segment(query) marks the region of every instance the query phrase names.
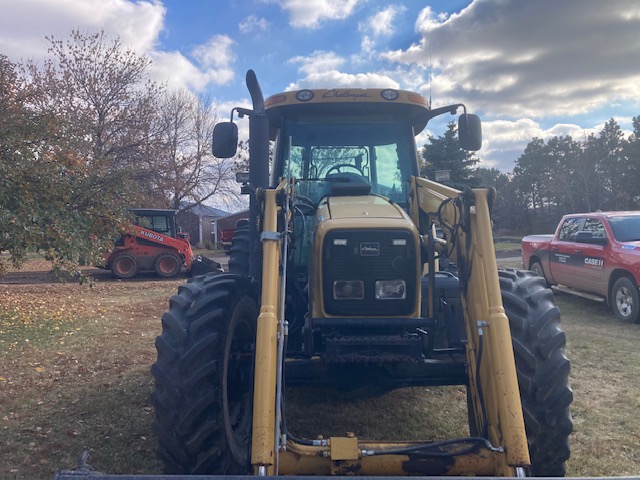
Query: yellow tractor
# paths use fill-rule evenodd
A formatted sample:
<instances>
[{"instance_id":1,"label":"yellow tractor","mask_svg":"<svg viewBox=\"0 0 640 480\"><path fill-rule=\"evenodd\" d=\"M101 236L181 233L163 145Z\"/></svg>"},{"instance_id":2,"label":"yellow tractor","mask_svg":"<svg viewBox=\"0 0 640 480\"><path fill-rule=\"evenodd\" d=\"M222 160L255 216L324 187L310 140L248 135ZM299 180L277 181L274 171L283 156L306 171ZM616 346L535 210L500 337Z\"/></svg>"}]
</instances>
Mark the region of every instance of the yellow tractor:
<instances>
[{"instance_id":1,"label":"yellow tractor","mask_svg":"<svg viewBox=\"0 0 640 480\"><path fill-rule=\"evenodd\" d=\"M531 272L497 269L491 227L491 210L496 194L492 188L460 191L421 177L415 138L434 116L457 113L460 148L476 152L482 145L480 119L460 104L433 109L420 94L394 89L338 89L289 91L264 99L255 75L250 69L246 79L253 107L232 109L231 121L218 124L214 132L214 155L225 158L235 155L238 137L233 115L250 118L250 168L241 189L250 195L250 220L237 230L230 250L230 273L199 276L180 287L162 318L162 333L157 339L157 361L151 369L156 382L152 398L155 409L154 428L165 473L226 475L499 476L564 476L569 449L571 389L568 384L569 367L559 313L543 280ZM384 391L407 386L463 385L467 388L469 436L436 441L425 431L423 440L385 442L359 439L357 431L346 436L301 438L287 428L283 385L306 383L356 389L371 383ZM271 160L269 141L275 141Z\"/></svg>"}]
</instances>

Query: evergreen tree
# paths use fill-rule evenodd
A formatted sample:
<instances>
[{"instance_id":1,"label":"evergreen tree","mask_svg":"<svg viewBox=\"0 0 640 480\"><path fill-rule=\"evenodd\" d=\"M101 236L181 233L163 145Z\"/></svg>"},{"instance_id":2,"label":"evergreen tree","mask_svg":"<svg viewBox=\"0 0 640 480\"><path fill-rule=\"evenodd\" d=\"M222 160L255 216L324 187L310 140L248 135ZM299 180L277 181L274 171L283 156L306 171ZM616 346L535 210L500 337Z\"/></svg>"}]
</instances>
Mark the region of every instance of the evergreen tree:
<instances>
[{"instance_id":1,"label":"evergreen tree","mask_svg":"<svg viewBox=\"0 0 640 480\"><path fill-rule=\"evenodd\" d=\"M472 180L475 165L479 162L478 158L474 156L474 153L463 150L460 146L457 133L457 126L455 122L450 122L444 135L439 137L429 136L428 143L424 145L421 155L424 160L421 169L421 175L425 176L431 180L435 180L436 171L446 170L450 171L450 181L441 182L455 188L462 189L467 186L474 186Z\"/></svg>"}]
</instances>

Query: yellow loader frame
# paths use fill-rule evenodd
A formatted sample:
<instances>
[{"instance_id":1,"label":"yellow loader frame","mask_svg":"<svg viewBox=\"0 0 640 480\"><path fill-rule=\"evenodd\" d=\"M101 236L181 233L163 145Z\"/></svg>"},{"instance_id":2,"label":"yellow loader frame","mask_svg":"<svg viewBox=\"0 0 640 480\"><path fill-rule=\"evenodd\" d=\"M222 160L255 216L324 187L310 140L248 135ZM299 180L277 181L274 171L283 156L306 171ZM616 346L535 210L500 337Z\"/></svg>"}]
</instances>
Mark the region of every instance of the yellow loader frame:
<instances>
[{"instance_id":1,"label":"yellow loader frame","mask_svg":"<svg viewBox=\"0 0 640 480\"><path fill-rule=\"evenodd\" d=\"M293 181L285 180L275 189L262 189L255 193L262 198L262 292L260 312L257 322L251 461L255 475L366 475L370 476L451 475L524 476L524 470L530 462L517 379L509 323L503 307L491 230L490 207L495 192L491 189L475 189L464 192L418 177L411 177L411 217L424 236L438 220L452 227L462 221L467 227L456 229L456 236L445 245L436 244L436 248L449 251L453 260L471 266L468 270L469 276L461 290L467 337L467 353L470 393L476 425L486 425L489 438L485 446L466 450L457 443L438 442L434 446L457 454L442 458L413 455L410 448L424 446L424 442L387 442L363 441L350 433L343 437L333 437L302 444L285 437L280 430L279 405L283 364L282 338L285 334L284 303L285 268L281 268L281 252L286 252L286 233L290 215L287 197L293 193ZM484 347L481 364L477 362L479 348ZM278 218L286 218L285 225L278 226ZM482 392L476 384L476 379L481 380Z\"/></svg>"}]
</instances>

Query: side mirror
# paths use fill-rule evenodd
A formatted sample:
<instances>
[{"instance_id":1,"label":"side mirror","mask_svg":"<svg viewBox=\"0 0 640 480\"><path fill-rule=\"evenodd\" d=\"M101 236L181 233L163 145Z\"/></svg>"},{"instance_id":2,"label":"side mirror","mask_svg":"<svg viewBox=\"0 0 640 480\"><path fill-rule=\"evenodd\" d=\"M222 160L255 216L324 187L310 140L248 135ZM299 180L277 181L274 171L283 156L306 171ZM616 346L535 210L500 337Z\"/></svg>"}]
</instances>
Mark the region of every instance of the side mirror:
<instances>
[{"instance_id":1,"label":"side mirror","mask_svg":"<svg viewBox=\"0 0 640 480\"><path fill-rule=\"evenodd\" d=\"M213 133L213 155L219 158L229 158L234 156L237 152L238 138L238 129L236 124L232 122L221 122L215 125Z\"/></svg>"},{"instance_id":2,"label":"side mirror","mask_svg":"<svg viewBox=\"0 0 640 480\"><path fill-rule=\"evenodd\" d=\"M459 142L462 149L470 151L478 151L482 146L482 133L481 120L477 115L471 114L461 114L458 120L458 130Z\"/></svg>"}]
</instances>

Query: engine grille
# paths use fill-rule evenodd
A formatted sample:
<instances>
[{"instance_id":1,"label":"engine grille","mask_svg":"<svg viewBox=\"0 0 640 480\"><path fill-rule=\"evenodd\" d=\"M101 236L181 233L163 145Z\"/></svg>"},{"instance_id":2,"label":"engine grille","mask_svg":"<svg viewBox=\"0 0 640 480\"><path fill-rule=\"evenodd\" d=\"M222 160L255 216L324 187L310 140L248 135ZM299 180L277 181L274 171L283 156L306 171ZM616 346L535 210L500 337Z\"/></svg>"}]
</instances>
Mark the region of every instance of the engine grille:
<instances>
[{"instance_id":1,"label":"engine grille","mask_svg":"<svg viewBox=\"0 0 640 480\"><path fill-rule=\"evenodd\" d=\"M415 303L416 287L416 271L418 264L413 239L410 231L396 230L336 230L328 233L325 237L323 247L323 286L325 311L331 315L356 316L398 316L411 314ZM380 300L375 298L375 284L377 280L404 279L406 284L406 295L404 299L392 299ZM340 280L360 280L364 282L364 298L359 300L345 299L337 300L333 298L333 283Z\"/></svg>"}]
</instances>

